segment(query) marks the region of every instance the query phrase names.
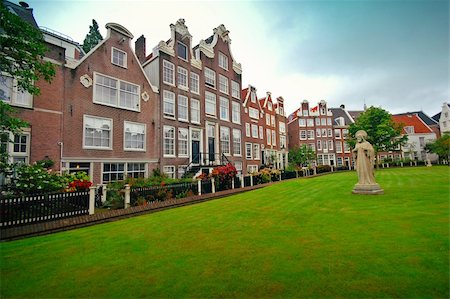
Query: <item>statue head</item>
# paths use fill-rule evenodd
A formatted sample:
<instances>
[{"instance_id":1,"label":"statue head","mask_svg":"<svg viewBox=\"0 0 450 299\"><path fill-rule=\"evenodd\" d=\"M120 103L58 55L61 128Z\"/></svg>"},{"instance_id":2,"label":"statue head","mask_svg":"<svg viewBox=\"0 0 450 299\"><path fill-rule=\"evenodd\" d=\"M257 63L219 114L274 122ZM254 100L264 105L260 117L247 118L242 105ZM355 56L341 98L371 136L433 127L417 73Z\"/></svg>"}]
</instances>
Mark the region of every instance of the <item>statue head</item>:
<instances>
[{"instance_id":1,"label":"statue head","mask_svg":"<svg viewBox=\"0 0 450 299\"><path fill-rule=\"evenodd\" d=\"M367 136L367 132L363 130L358 130L355 134L356 139L360 142L363 140L366 140Z\"/></svg>"}]
</instances>

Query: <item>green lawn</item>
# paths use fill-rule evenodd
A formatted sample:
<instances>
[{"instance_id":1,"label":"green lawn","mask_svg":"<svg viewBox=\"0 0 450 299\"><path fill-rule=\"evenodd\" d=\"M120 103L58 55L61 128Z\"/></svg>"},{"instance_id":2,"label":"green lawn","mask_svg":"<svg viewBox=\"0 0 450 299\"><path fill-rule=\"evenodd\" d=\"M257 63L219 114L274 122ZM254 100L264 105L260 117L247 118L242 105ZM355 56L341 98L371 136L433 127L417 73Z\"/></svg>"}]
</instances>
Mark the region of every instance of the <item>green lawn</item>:
<instances>
[{"instance_id":1,"label":"green lawn","mask_svg":"<svg viewBox=\"0 0 450 299\"><path fill-rule=\"evenodd\" d=\"M274 297L426 297L449 298L449 167L434 167L428 168L383 169L376 173L377 180L384 189L386 194L375 196L350 194L356 179L355 172L338 173L315 178L292 180L261 189L199 204L71 231L0 244L1 298L14 297Z\"/></svg>"}]
</instances>

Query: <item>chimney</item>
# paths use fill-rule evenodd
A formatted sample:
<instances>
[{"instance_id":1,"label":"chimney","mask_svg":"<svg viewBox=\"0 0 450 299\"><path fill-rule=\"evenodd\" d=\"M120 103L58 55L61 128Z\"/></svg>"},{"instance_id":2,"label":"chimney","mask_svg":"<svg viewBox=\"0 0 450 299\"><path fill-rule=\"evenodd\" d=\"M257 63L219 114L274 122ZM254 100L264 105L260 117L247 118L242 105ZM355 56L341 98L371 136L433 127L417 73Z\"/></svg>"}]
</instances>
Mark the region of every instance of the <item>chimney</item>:
<instances>
[{"instance_id":1,"label":"chimney","mask_svg":"<svg viewBox=\"0 0 450 299\"><path fill-rule=\"evenodd\" d=\"M139 60L141 64L145 61L146 55L146 40L143 34L136 40L135 45L135 51L136 55Z\"/></svg>"}]
</instances>

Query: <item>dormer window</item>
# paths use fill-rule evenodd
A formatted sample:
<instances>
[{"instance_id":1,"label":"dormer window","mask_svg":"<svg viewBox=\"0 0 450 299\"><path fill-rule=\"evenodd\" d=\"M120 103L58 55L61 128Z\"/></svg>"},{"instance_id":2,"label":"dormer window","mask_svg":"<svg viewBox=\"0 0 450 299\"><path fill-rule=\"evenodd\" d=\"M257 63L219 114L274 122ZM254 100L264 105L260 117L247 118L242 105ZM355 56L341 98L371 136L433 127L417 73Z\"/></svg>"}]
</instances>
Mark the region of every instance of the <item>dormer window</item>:
<instances>
[{"instance_id":1,"label":"dormer window","mask_svg":"<svg viewBox=\"0 0 450 299\"><path fill-rule=\"evenodd\" d=\"M405 126L404 128L406 133L409 134L414 134L414 126Z\"/></svg>"},{"instance_id":2,"label":"dormer window","mask_svg":"<svg viewBox=\"0 0 450 299\"><path fill-rule=\"evenodd\" d=\"M219 53L219 66L224 69L227 70L228 70L228 57L224 54L220 52Z\"/></svg>"},{"instance_id":3,"label":"dormer window","mask_svg":"<svg viewBox=\"0 0 450 299\"><path fill-rule=\"evenodd\" d=\"M269 111L272 111L273 109L272 102L268 102L268 107Z\"/></svg>"},{"instance_id":4,"label":"dormer window","mask_svg":"<svg viewBox=\"0 0 450 299\"><path fill-rule=\"evenodd\" d=\"M188 59L188 57L187 46L180 42L178 42L177 45L177 53L178 57L182 59L187 61Z\"/></svg>"},{"instance_id":5,"label":"dormer window","mask_svg":"<svg viewBox=\"0 0 450 299\"><path fill-rule=\"evenodd\" d=\"M112 56L111 60L112 64L125 68L127 68L127 53L123 51L116 48L112 47Z\"/></svg>"}]
</instances>

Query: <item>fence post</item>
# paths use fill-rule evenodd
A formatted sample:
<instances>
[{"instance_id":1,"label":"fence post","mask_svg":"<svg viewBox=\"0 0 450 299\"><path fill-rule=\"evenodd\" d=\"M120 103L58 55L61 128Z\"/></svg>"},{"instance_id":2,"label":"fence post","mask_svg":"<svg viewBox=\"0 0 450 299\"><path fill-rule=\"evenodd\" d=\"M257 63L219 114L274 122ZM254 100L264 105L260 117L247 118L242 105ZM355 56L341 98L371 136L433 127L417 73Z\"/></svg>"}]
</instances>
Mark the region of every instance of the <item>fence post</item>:
<instances>
[{"instance_id":1,"label":"fence post","mask_svg":"<svg viewBox=\"0 0 450 299\"><path fill-rule=\"evenodd\" d=\"M242 173L240 177L241 183L241 188L244 188L245 186L245 181L244 176Z\"/></svg>"},{"instance_id":2,"label":"fence post","mask_svg":"<svg viewBox=\"0 0 450 299\"><path fill-rule=\"evenodd\" d=\"M213 178L215 177L211 178L212 189L212 193L215 193L215 178Z\"/></svg>"},{"instance_id":3,"label":"fence post","mask_svg":"<svg viewBox=\"0 0 450 299\"><path fill-rule=\"evenodd\" d=\"M250 174L250 186L253 186L253 174Z\"/></svg>"},{"instance_id":4,"label":"fence post","mask_svg":"<svg viewBox=\"0 0 450 299\"><path fill-rule=\"evenodd\" d=\"M233 176L232 181L232 189L235 189L235 179Z\"/></svg>"},{"instance_id":5,"label":"fence post","mask_svg":"<svg viewBox=\"0 0 450 299\"><path fill-rule=\"evenodd\" d=\"M283 180L282 179L282 172L280 170L279 181Z\"/></svg>"},{"instance_id":6,"label":"fence post","mask_svg":"<svg viewBox=\"0 0 450 299\"><path fill-rule=\"evenodd\" d=\"M202 180L198 180L197 182L198 188L198 195L201 195L201 190Z\"/></svg>"},{"instance_id":7,"label":"fence post","mask_svg":"<svg viewBox=\"0 0 450 299\"><path fill-rule=\"evenodd\" d=\"M101 185L102 189L102 195L101 202L104 203L106 202L107 198L107 186L105 185Z\"/></svg>"},{"instance_id":8,"label":"fence post","mask_svg":"<svg viewBox=\"0 0 450 299\"><path fill-rule=\"evenodd\" d=\"M129 208L130 206L130 186L131 185L127 184L125 186L125 197L124 208Z\"/></svg>"},{"instance_id":9,"label":"fence post","mask_svg":"<svg viewBox=\"0 0 450 299\"><path fill-rule=\"evenodd\" d=\"M296 174L296 178L298 178L298 170L295 170Z\"/></svg>"},{"instance_id":10,"label":"fence post","mask_svg":"<svg viewBox=\"0 0 450 299\"><path fill-rule=\"evenodd\" d=\"M94 214L95 208L95 198L96 188L95 186L91 186L90 188L89 186L89 213L90 215Z\"/></svg>"},{"instance_id":11,"label":"fence post","mask_svg":"<svg viewBox=\"0 0 450 299\"><path fill-rule=\"evenodd\" d=\"M314 167L314 173L312 174L317 175L317 169L318 168Z\"/></svg>"}]
</instances>

